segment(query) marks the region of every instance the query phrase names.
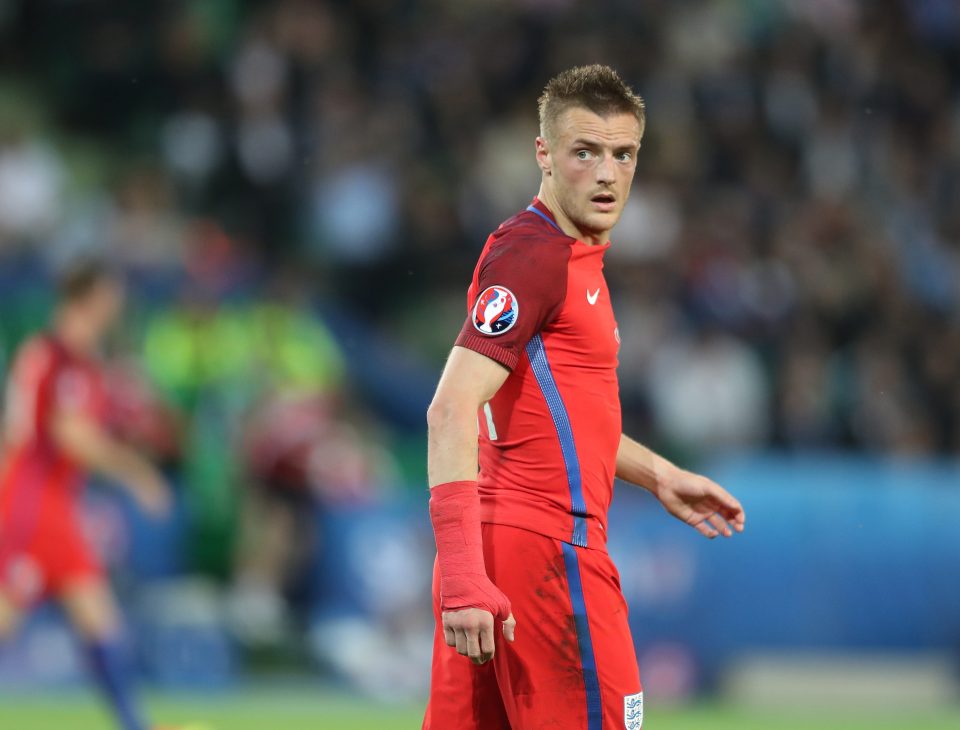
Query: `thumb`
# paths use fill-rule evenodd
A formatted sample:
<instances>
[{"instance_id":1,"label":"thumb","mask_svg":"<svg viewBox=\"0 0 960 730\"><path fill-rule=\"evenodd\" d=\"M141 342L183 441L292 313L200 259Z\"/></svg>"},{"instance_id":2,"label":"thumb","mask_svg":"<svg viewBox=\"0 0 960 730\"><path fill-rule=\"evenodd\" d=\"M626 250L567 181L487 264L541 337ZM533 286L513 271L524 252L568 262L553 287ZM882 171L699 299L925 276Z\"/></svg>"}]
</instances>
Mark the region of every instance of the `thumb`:
<instances>
[{"instance_id":1,"label":"thumb","mask_svg":"<svg viewBox=\"0 0 960 730\"><path fill-rule=\"evenodd\" d=\"M503 621L512 615L512 608L510 600L504 593L494 586L494 590L497 596L496 609L495 611L491 611L495 617Z\"/></svg>"},{"instance_id":2,"label":"thumb","mask_svg":"<svg viewBox=\"0 0 960 730\"><path fill-rule=\"evenodd\" d=\"M503 620L503 631L504 637L508 642L513 642L515 637L515 632L516 620L511 612L507 619Z\"/></svg>"}]
</instances>

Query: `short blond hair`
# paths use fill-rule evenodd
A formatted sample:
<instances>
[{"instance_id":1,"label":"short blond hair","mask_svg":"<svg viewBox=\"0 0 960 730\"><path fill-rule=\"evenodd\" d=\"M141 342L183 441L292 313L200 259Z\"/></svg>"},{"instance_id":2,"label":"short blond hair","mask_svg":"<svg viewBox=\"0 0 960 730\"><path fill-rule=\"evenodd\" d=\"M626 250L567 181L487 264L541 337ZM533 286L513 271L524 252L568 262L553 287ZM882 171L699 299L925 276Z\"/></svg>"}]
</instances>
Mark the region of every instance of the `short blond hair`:
<instances>
[{"instance_id":1,"label":"short blond hair","mask_svg":"<svg viewBox=\"0 0 960 730\"><path fill-rule=\"evenodd\" d=\"M627 85L613 68L598 64L570 68L560 73L548 81L538 101L540 135L549 140L553 135L556 121L563 112L573 107L581 107L602 116L619 113L631 113L638 121L641 137L645 126L645 105L643 99Z\"/></svg>"}]
</instances>

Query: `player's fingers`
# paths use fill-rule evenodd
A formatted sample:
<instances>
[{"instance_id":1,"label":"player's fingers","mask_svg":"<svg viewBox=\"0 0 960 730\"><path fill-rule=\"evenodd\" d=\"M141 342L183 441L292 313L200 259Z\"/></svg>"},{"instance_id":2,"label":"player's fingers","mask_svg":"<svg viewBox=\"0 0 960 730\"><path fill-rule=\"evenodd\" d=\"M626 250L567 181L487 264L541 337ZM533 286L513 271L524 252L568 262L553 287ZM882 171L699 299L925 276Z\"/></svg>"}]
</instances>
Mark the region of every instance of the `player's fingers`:
<instances>
[{"instance_id":1,"label":"player's fingers","mask_svg":"<svg viewBox=\"0 0 960 730\"><path fill-rule=\"evenodd\" d=\"M692 525L696 530L706 537L712 539L718 536L719 533L712 527L706 518L704 518Z\"/></svg>"},{"instance_id":2,"label":"player's fingers","mask_svg":"<svg viewBox=\"0 0 960 730\"><path fill-rule=\"evenodd\" d=\"M458 654L465 656L467 655L467 639L466 634L463 629L455 629L455 644Z\"/></svg>"},{"instance_id":3,"label":"player's fingers","mask_svg":"<svg viewBox=\"0 0 960 730\"><path fill-rule=\"evenodd\" d=\"M739 532L743 532L745 525L745 512L738 502L737 510L732 514L726 516L735 530Z\"/></svg>"},{"instance_id":4,"label":"player's fingers","mask_svg":"<svg viewBox=\"0 0 960 730\"><path fill-rule=\"evenodd\" d=\"M467 655L474 664L482 664L482 659L479 636L480 628L470 628L465 631L467 643Z\"/></svg>"},{"instance_id":5,"label":"player's fingers","mask_svg":"<svg viewBox=\"0 0 960 730\"><path fill-rule=\"evenodd\" d=\"M731 529L727 522L718 514L714 513L709 516L707 520L719 533L725 537L730 537L732 533Z\"/></svg>"},{"instance_id":6,"label":"player's fingers","mask_svg":"<svg viewBox=\"0 0 960 730\"><path fill-rule=\"evenodd\" d=\"M712 495L718 502L717 512L733 524L734 529L742 531L745 520L745 515L741 504L736 498L723 488L712 482L711 487Z\"/></svg>"},{"instance_id":7,"label":"player's fingers","mask_svg":"<svg viewBox=\"0 0 960 730\"><path fill-rule=\"evenodd\" d=\"M503 631L504 637L507 641L512 642L514 641L515 635L516 620L511 612L506 620L503 621Z\"/></svg>"},{"instance_id":8,"label":"player's fingers","mask_svg":"<svg viewBox=\"0 0 960 730\"><path fill-rule=\"evenodd\" d=\"M481 655L481 664L493 658L495 652L494 631L494 623L491 619L490 623L484 622L480 628L479 636Z\"/></svg>"},{"instance_id":9,"label":"player's fingers","mask_svg":"<svg viewBox=\"0 0 960 730\"><path fill-rule=\"evenodd\" d=\"M454 630L450 627L444 626L443 628L445 641L448 646L452 647L456 646L456 639Z\"/></svg>"}]
</instances>

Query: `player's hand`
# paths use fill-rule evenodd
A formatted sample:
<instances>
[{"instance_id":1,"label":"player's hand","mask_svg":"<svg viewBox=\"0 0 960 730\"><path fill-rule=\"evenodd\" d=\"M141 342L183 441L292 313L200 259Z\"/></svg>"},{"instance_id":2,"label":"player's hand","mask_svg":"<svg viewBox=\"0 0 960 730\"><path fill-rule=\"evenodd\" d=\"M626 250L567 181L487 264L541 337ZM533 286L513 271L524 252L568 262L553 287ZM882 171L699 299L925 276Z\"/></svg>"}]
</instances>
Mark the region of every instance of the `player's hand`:
<instances>
[{"instance_id":1,"label":"player's hand","mask_svg":"<svg viewBox=\"0 0 960 730\"><path fill-rule=\"evenodd\" d=\"M728 492L710 479L675 467L668 473L661 476L656 495L667 511L705 536L712 539L720 535L730 537L734 531L742 533L745 523L745 515L741 504Z\"/></svg>"},{"instance_id":2,"label":"player's hand","mask_svg":"<svg viewBox=\"0 0 960 730\"><path fill-rule=\"evenodd\" d=\"M483 609L469 608L463 610L442 612L442 623L447 646L455 647L458 653L469 658L474 664L481 665L492 659L495 653L494 631L495 621L493 614ZM512 612L502 623L503 638L513 643L516 622Z\"/></svg>"},{"instance_id":3,"label":"player's hand","mask_svg":"<svg viewBox=\"0 0 960 730\"><path fill-rule=\"evenodd\" d=\"M149 516L155 519L161 519L169 515L172 505L172 490L160 473L152 470L140 476L133 488L133 495L141 509Z\"/></svg>"}]
</instances>

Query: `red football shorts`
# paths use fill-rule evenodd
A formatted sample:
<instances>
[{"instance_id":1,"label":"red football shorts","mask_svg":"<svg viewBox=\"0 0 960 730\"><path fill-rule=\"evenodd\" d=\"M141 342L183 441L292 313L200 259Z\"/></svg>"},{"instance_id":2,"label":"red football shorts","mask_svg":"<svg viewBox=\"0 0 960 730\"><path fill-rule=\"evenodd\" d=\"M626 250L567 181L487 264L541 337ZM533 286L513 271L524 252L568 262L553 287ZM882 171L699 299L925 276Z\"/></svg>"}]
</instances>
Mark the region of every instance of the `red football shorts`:
<instances>
[{"instance_id":1,"label":"red football shorts","mask_svg":"<svg viewBox=\"0 0 960 730\"><path fill-rule=\"evenodd\" d=\"M642 688L618 573L607 552L581 548L519 528L490 524L482 525L486 568L490 579L509 597L517 624L514 643L507 643L497 621L494 660L478 667L446 645L440 621L438 572L435 565L433 587L436 623L430 694L423 730L595 730L615 728L637 730L642 727Z\"/></svg>"},{"instance_id":2,"label":"red football shorts","mask_svg":"<svg viewBox=\"0 0 960 730\"><path fill-rule=\"evenodd\" d=\"M62 503L57 500L38 507L36 511L0 513L0 593L20 607L28 608L46 598L57 596L69 585L103 577L103 570L99 561L85 538L73 505Z\"/></svg>"}]
</instances>

